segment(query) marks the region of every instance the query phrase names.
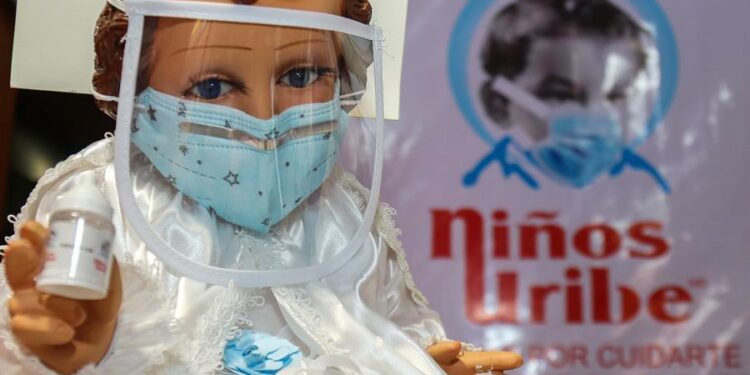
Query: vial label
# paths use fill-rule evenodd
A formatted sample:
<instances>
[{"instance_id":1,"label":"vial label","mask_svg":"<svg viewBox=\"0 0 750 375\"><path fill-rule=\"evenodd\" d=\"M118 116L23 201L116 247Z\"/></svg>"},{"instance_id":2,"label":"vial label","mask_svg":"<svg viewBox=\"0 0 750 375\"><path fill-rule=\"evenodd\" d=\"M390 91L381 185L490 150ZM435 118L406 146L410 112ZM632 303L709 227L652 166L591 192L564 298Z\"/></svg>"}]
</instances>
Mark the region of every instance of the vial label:
<instances>
[{"instance_id":1,"label":"vial label","mask_svg":"<svg viewBox=\"0 0 750 375\"><path fill-rule=\"evenodd\" d=\"M111 233L107 230L103 230L86 224L86 220L78 219L77 220L53 222L50 227L50 237L47 248L45 266L40 276L41 279L47 278L60 279L73 279L94 286L104 287L106 283L107 270L110 262Z\"/></svg>"}]
</instances>

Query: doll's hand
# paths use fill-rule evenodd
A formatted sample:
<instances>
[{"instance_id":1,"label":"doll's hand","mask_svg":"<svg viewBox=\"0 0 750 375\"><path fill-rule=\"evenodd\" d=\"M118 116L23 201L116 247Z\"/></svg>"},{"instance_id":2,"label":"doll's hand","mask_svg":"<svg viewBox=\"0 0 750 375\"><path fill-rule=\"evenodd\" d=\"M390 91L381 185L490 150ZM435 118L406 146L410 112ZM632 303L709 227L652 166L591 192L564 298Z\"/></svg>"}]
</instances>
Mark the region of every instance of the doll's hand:
<instances>
[{"instance_id":1,"label":"doll's hand","mask_svg":"<svg viewBox=\"0 0 750 375\"><path fill-rule=\"evenodd\" d=\"M10 242L5 254L5 269L7 281L14 294L8 302L11 318L11 328L14 336L50 368L62 374L70 374L91 363L96 363L102 359L107 352L113 335L122 297L121 279L118 264L114 260L108 295L104 300L82 301L46 294L36 289L34 278L43 268L44 254L48 232L41 224L32 221L23 224L20 233L21 239Z\"/></svg>"},{"instance_id":2,"label":"doll's hand","mask_svg":"<svg viewBox=\"0 0 750 375\"><path fill-rule=\"evenodd\" d=\"M507 352L466 352L462 351L461 343L456 342L445 342L430 346L427 351L448 375L472 375L478 373L482 373L503 374L503 370L510 370L520 367L523 363L522 359L518 354Z\"/></svg>"}]
</instances>

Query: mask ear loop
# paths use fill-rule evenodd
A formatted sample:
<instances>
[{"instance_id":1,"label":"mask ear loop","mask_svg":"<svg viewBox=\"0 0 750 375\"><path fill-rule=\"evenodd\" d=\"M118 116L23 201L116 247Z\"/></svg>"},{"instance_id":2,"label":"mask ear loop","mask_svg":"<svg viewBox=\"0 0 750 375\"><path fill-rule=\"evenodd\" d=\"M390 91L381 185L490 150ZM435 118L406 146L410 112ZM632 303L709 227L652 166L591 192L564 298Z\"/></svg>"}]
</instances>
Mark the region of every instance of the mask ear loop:
<instances>
[{"instance_id":1,"label":"mask ear loop","mask_svg":"<svg viewBox=\"0 0 750 375\"><path fill-rule=\"evenodd\" d=\"M111 102L119 102L119 97L102 94L97 91L94 86L92 82L90 85L90 89L93 97L98 100L102 101Z\"/></svg>"},{"instance_id":2,"label":"mask ear loop","mask_svg":"<svg viewBox=\"0 0 750 375\"><path fill-rule=\"evenodd\" d=\"M358 91L342 95L339 96L339 98L347 98L355 96L362 95L367 91L365 90L360 90Z\"/></svg>"},{"instance_id":3,"label":"mask ear loop","mask_svg":"<svg viewBox=\"0 0 750 375\"><path fill-rule=\"evenodd\" d=\"M101 101L112 102L119 102L119 97L102 94L97 91L91 83L91 88L90 88L92 96L96 99ZM145 110L146 108L145 106L136 102L133 107L135 111Z\"/></svg>"},{"instance_id":4,"label":"mask ear loop","mask_svg":"<svg viewBox=\"0 0 750 375\"><path fill-rule=\"evenodd\" d=\"M354 105L358 104L361 99L361 95L362 96L365 94L366 90L360 90L358 91L342 95L339 96L341 106L342 105ZM353 98L355 99L347 100L343 100L349 98Z\"/></svg>"},{"instance_id":5,"label":"mask ear loop","mask_svg":"<svg viewBox=\"0 0 750 375\"><path fill-rule=\"evenodd\" d=\"M501 76L495 76L493 79L492 88L496 91L502 94L512 101L528 111L542 120L548 121L551 116L551 110L547 104L525 90L517 86L516 84Z\"/></svg>"}]
</instances>

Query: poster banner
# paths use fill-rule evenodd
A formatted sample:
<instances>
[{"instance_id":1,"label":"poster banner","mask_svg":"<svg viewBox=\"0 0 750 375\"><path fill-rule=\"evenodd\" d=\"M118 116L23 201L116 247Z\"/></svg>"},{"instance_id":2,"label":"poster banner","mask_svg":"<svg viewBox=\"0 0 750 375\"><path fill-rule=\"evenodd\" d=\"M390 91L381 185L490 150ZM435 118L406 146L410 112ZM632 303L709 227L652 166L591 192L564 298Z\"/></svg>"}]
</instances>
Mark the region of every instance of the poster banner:
<instances>
[{"instance_id":1,"label":"poster banner","mask_svg":"<svg viewBox=\"0 0 750 375\"><path fill-rule=\"evenodd\" d=\"M750 174L747 169L750 134L750 56L747 52L749 2L745 0L419 0L410 2L399 122L389 122L386 139L389 149L383 198L399 211L397 218L416 282L443 318L449 337L485 347L520 351L527 363L513 374L551 374L750 375L750 248Z\"/></svg>"}]
</instances>

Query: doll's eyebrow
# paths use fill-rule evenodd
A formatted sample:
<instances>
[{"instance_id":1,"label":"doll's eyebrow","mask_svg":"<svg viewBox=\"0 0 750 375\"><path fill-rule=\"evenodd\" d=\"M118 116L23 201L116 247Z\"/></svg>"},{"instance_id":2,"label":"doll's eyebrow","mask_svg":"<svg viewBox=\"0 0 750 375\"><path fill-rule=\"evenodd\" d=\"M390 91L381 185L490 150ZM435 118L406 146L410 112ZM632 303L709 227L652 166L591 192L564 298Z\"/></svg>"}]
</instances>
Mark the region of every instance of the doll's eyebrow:
<instances>
[{"instance_id":1,"label":"doll's eyebrow","mask_svg":"<svg viewBox=\"0 0 750 375\"><path fill-rule=\"evenodd\" d=\"M322 43L326 43L330 42L328 40L320 39L303 39L305 40L300 40L284 44L279 46L275 48L275 50L279 50L293 46L301 44Z\"/></svg>"},{"instance_id":2,"label":"doll's eyebrow","mask_svg":"<svg viewBox=\"0 0 750 375\"><path fill-rule=\"evenodd\" d=\"M222 49L231 49L247 51L252 51L253 49L249 47L244 46L232 45L225 45L215 44L213 45L202 45L192 46L184 48L179 49L173 52L172 55L185 52L190 50L201 49L211 49L215 48Z\"/></svg>"},{"instance_id":3,"label":"doll's eyebrow","mask_svg":"<svg viewBox=\"0 0 750 375\"><path fill-rule=\"evenodd\" d=\"M203 45L191 46L184 48L179 49L173 52L172 55L185 52L190 50L201 49L211 49L215 48L222 49L230 49L248 51L252 51L253 49L245 46L213 44L214 45ZM319 39L305 39L284 44L274 49L279 50L301 44L322 43L327 43L327 40Z\"/></svg>"},{"instance_id":4,"label":"doll's eyebrow","mask_svg":"<svg viewBox=\"0 0 750 375\"><path fill-rule=\"evenodd\" d=\"M538 91L542 91L552 89L565 90L570 93L571 97L577 100L584 101L586 98L586 91L581 87L568 78L554 74L546 76L539 86Z\"/></svg>"}]
</instances>

